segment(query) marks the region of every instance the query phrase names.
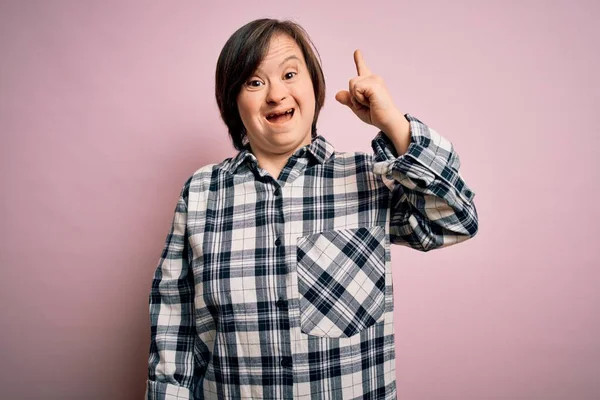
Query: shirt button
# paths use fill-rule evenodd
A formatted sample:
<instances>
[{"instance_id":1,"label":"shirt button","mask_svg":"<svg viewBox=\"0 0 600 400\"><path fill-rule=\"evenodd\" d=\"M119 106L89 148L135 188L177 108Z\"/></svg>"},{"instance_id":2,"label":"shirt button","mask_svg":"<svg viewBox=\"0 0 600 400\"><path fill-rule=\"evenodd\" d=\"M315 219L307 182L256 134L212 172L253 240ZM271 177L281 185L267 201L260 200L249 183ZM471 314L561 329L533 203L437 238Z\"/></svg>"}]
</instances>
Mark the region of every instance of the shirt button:
<instances>
[{"instance_id":1,"label":"shirt button","mask_svg":"<svg viewBox=\"0 0 600 400\"><path fill-rule=\"evenodd\" d=\"M282 193L281 192L279 188L276 188L274 192L275 197L276 196L278 196Z\"/></svg>"},{"instance_id":2,"label":"shirt button","mask_svg":"<svg viewBox=\"0 0 600 400\"><path fill-rule=\"evenodd\" d=\"M280 238L277 238L275 241L275 245L278 246L280 246L281 242Z\"/></svg>"},{"instance_id":3,"label":"shirt button","mask_svg":"<svg viewBox=\"0 0 600 400\"><path fill-rule=\"evenodd\" d=\"M284 308L286 301L281 298L277 300L276 305L279 309Z\"/></svg>"},{"instance_id":4,"label":"shirt button","mask_svg":"<svg viewBox=\"0 0 600 400\"><path fill-rule=\"evenodd\" d=\"M284 358L283 356L280 362L280 365L285 368L291 367L292 365L292 358L288 356L285 356Z\"/></svg>"}]
</instances>

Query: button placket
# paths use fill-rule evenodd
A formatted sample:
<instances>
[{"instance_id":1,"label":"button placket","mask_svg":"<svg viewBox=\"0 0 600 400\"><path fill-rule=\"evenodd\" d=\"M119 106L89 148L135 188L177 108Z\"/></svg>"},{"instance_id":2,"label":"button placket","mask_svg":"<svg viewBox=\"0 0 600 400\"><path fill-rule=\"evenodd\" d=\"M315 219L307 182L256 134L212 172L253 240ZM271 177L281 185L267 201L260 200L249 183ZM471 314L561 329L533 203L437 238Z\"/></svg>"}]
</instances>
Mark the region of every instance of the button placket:
<instances>
[{"instance_id":1,"label":"button placket","mask_svg":"<svg viewBox=\"0 0 600 400\"><path fill-rule=\"evenodd\" d=\"M286 307L286 302L283 298L279 298L275 303L278 308L283 309Z\"/></svg>"},{"instance_id":2,"label":"button placket","mask_svg":"<svg viewBox=\"0 0 600 400\"><path fill-rule=\"evenodd\" d=\"M292 357L288 356L285 356L281 358L280 363L281 367L286 368L288 368L292 366Z\"/></svg>"},{"instance_id":3,"label":"button placket","mask_svg":"<svg viewBox=\"0 0 600 400\"><path fill-rule=\"evenodd\" d=\"M275 188L273 192L273 203L275 214L274 244L277 263L276 271L278 282L278 298L275 304L280 315L280 322L289 326L288 304L286 291L287 289L288 271L286 267L284 239L285 229L285 220L283 208L283 199L282 194L283 188L279 186L279 182L275 182ZM289 370L292 366L292 359L291 355L292 351L289 332L282 332L280 366Z\"/></svg>"}]
</instances>

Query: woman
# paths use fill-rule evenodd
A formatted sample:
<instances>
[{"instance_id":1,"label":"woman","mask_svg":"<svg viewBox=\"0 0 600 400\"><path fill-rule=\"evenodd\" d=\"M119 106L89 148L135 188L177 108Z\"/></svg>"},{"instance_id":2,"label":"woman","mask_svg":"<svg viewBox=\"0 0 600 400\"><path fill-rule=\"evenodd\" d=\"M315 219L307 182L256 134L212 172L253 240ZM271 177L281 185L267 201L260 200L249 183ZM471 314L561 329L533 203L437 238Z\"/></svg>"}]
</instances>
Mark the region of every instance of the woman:
<instances>
[{"instance_id":1,"label":"woman","mask_svg":"<svg viewBox=\"0 0 600 400\"><path fill-rule=\"evenodd\" d=\"M475 235L478 227L473 195L458 173L459 158L449 142L410 114L402 114L395 106L382 79L369 71L359 51L354 53L358 76L351 80L347 91L337 92L336 99L354 112L361 120L380 129L372 143L375 154L337 152L317 131L317 119L325 97L325 84L320 64L308 35L295 23L264 19L248 23L233 34L221 52L216 69L216 100L238 154L219 163L202 167L189 178L182 189L172 226L154 277L150 299L151 337L147 399L231 398L396 399L392 284L389 244L402 244L424 252L461 242Z\"/></svg>"}]
</instances>

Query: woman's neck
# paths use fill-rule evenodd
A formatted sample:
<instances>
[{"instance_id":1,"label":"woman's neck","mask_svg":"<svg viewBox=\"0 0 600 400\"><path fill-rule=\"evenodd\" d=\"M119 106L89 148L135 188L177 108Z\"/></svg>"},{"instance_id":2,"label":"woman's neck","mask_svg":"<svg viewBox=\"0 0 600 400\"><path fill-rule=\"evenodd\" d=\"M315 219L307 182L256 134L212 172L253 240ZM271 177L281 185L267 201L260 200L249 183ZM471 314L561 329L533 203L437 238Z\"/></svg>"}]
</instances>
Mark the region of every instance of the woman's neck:
<instances>
[{"instance_id":1,"label":"woman's neck","mask_svg":"<svg viewBox=\"0 0 600 400\"><path fill-rule=\"evenodd\" d=\"M273 178L277 180L279 176L281 171L286 164L288 160L294 152L295 150L289 153L277 154L273 154L267 155L259 153L255 155L257 159L259 167L267 171Z\"/></svg>"},{"instance_id":2,"label":"woman's neck","mask_svg":"<svg viewBox=\"0 0 600 400\"><path fill-rule=\"evenodd\" d=\"M310 135L305 138L293 148L289 149L289 150L278 153L266 150L260 146L257 145L254 149L251 142L249 149L256 158L258 162L259 167L267 171L274 179L278 180L280 173L292 155L299 149L311 143L311 137Z\"/></svg>"}]
</instances>

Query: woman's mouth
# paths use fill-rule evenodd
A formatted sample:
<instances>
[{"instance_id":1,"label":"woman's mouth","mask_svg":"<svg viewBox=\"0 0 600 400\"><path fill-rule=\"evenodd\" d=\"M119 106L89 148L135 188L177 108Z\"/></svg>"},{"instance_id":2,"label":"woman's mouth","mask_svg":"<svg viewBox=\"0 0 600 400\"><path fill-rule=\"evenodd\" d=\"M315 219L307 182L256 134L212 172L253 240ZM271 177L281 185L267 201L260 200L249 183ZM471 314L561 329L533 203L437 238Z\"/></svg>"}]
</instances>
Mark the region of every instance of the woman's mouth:
<instances>
[{"instance_id":1,"label":"woman's mouth","mask_svg":"<svg viewBox=\"0 0 600 400\"><path fill-rule=\"evenodd\" d=\"M267 121L268 121L273 124L282 124L291 120L293 117L295 111L294 107L283 112L278 112L272 113L266 116Z\"/></svg>"}]
</instances>

